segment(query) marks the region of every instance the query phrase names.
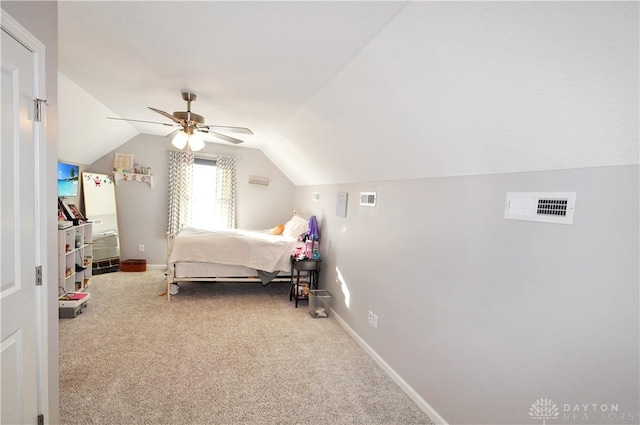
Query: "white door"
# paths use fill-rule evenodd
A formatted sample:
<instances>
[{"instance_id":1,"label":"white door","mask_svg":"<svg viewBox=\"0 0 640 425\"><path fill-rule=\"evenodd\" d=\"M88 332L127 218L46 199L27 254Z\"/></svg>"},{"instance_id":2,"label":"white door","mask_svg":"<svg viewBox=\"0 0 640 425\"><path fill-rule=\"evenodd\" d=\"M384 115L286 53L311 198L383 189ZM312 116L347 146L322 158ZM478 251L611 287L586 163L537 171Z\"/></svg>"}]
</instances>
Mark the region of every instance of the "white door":
<instances>
[{"instance_id":1,"label":"white door","mask_svg":"<svg viewBox=\"0 0 640 425\"><path fill-rule=\"evenodd\" d=\"M36 221L36 203L38 166L36 159L38 151L33 119L34 109L33 102L36 86L35 58L33 53L9 34L3 26L1 37L1 134L0 165L0 244L1 362L1 401L0 424L36 424L38 416L37 317L36 304L36 238L39 225Z\"/></svg>"}]
</instances>

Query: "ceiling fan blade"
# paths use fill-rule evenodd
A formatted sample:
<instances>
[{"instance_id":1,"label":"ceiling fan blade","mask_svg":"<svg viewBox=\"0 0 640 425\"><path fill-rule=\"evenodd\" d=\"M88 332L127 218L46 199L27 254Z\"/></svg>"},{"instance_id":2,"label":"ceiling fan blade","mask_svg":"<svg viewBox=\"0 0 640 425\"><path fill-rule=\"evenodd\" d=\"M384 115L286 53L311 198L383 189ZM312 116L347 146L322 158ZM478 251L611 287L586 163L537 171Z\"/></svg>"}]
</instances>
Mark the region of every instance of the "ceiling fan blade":
<instances>
[{"instance_id":1,"label":"ceiling fan blade","mask_svg":"<svg viewBox=\"0 0 640 425\"><path fill-rule=\"evenodd\" d=\"M179 124L183 124L183 120L181 120L166 112L155 108L149 107L147 107L153 111L158 113L170 119L176 123Z\"/></svg>"},{"instance_id":2,"label":"ceiling fan blade","mask_svg":"<svg viewBox=\"0 0 640 425\"><path fill-rule=\"evenodd\" d=\"M231 132L235 133L248 134L252 135L254 134L250 129L243 127L226 126L212 125L204 125L199 127L213 130Z\"/></svg>"},{"instance_id":3,"label":"ceiling fan blade","mask_svg":"<svg viewBox=\"0 0 640 425\"><path fill-rule=\"evenodd\" d=\"M243 141L229 136L209 130L209 131L197 129L200 131L204 132L213 136L216 138L235 144L239 144L244 142Z\"/></svg>"},{"instance_id":4,"label":"ceiling fan blade","mask_svg":"<svg viewBox=\"0 0 640 425\"><path fill-rule=\"evenodd\" d=\"M175 124L166 123L160 122L149 121L143 120L131 119L112 117L107 117L107 119L116 120L120 120L134 122L149 123L154 124L158 124L166 126L171 126L172 128Z\"/></svg>"}]
</instances>

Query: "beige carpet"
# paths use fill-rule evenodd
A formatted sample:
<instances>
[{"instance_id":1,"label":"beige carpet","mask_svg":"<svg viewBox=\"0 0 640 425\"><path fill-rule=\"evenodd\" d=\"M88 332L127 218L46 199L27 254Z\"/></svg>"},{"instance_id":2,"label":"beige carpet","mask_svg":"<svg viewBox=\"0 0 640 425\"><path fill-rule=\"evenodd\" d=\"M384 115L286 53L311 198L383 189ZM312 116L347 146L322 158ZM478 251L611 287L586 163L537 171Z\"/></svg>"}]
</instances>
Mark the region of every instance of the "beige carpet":
<instances>
[{"instance_id":1,"label":"beige carpet","mask_svg":"<svg viewBox=\"0 0 640 425\"><path fill-rule=\"evenodd\" d=\"M160 270L142 273L112 273L95 276L89 288L91 298L86 312L73 319L60 319L60 403L62 424L315 424L358 424L369 425L431 424L429 419L332 318L314 319L308 314L306 301L296 310L288 299L288 284L276 283L264 287L257 283L182 283L180 293L169 302L157 295L164 290L164 275Z\"/></svg>"}]
</instances>

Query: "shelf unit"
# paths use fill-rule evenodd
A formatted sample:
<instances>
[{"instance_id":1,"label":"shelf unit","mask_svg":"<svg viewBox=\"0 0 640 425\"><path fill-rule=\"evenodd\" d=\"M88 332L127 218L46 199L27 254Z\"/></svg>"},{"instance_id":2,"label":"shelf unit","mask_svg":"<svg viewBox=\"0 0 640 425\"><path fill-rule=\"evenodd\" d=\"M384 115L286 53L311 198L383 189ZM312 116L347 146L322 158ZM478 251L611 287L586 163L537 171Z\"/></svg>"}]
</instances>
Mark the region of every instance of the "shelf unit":
<instances>
[{"instance_id":1,"label":"shelf unit","mask_svg":"<svg viewBox=\"0 0 640 425\"><path fill-rule=\"evenodd\" d=\"M59 231L58 242L58 259L59 257L58 285L66 292L83 291L89 283L92 275L92 223L85 223L65 229Z\"/></svg>"},{"instance_id":2,"label":"shelf unit","mask_svg":"<svg viewBox=\"0 0 640 425\"><path fill-rule=\"evenodd\" d=\"M135 181L139 182L148 183L152 189L153 187L153 175L147 174L143 174L135 173L120 171L114 171L114 177L116 185L118 185L123 181Z\"/></svg>"},{"instance_id":3,"label":"shelf unit","mask_svg":"<svg viewBox=\"0 0 640 425\"><path fill-rule=\"evenodd\" d=\"M308 300L309 298L308 294L301 294L300 288L301 286L301 274L305 272L308 283L309 290L318 289L318 283L321 260L317 259L311 259L307 258L303 259L297 259L293 256L291 259L291 282L289 294L289 300L295 300L295 308L298 308L298 301L303 300Z\"/></svg>"}]
</instances>

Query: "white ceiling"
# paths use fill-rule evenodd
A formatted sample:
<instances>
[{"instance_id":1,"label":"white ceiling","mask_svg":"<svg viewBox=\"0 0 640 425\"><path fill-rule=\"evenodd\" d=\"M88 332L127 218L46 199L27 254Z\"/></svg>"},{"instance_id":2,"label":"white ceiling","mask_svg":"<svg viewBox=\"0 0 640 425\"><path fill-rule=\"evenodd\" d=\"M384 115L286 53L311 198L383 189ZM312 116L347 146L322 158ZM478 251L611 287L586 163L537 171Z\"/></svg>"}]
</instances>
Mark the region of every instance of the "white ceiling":
<instances>
[{"instance_id":1,"label":"white ceiling","mask_svg":"<svg viewBox=\"0 0 640 425\"><path fill-rule=\"evenodd\" d=\"M61 159L89 164L138 133L167 135L167 127L103 120L106 115L162 122L163 117L145 108L151 106L170 112L185 109L179 92L189 89L199 95L191 110L205 116L206 123L250 127L255 133L242 146L260 148L294 183L299 185L492 173L638 163L638 2L197 2L59 2L59 9L60 129L59 150Z\"/></svg>"},{"instance_id":2,"label":"white ceiling","mask_svg":"<svg viewBox=\"0 0 640 425\"><path fill-rule=\"evenodd\" d=\"M133 119L168 122L166 118L149 110L148 105L169 112L184 111L186 106L180 95L181 91L193 91L198 97L191 110L204 116L207 124L250 127L256 136L239 137L246 142L241 146L261 148L279 128L353 58L404 6L405 2L379 3L335 2L59 2L59 69L62 74L60 89L60 111L61 129L75 129L60 135L60 157L82 163L90 163L138 133L166 135L173 129L159 125L106 121L106 115Z\"/></svg>"}]
</instances>

